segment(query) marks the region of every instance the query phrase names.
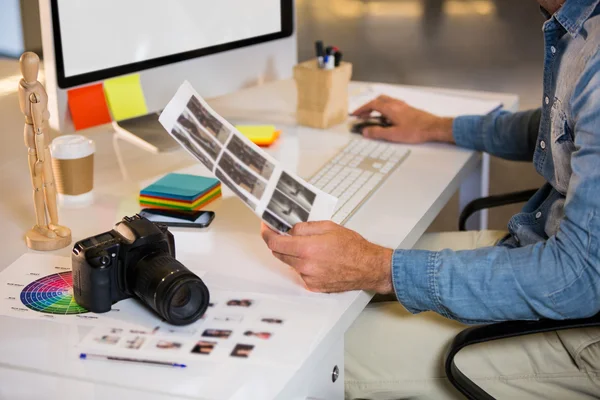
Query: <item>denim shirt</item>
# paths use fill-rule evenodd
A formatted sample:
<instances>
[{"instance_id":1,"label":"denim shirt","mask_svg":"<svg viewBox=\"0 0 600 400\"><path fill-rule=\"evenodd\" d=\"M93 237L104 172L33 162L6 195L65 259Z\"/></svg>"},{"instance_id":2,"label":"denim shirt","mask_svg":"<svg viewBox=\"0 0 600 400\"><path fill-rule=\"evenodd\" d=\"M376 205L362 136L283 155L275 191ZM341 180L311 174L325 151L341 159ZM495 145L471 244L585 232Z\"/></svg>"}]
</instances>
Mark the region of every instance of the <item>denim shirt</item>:
<instances>
[{"instance_id":1,"label":"denim shirt","mask_svg":"<svg viewBox=\"0 0 600 400\"><path fill-rule=\"evenodd\" d=\"M563 7L544 23L545 52L542 107L536 110L514 113L502 111L486 116L466 116L455 119L453 126L454 139L459 146L486 152L507 159L533 162L537 171L547 182L508 223L510 236L497 246L465 251L444 251L396 250L393 257L392 276L396 297L412 313L431 310L447 317L467 323L475 323L522 319L566 319L592 316L600 311L600 56L600 0L567 0Z\"/></svg>"}]
</instances>

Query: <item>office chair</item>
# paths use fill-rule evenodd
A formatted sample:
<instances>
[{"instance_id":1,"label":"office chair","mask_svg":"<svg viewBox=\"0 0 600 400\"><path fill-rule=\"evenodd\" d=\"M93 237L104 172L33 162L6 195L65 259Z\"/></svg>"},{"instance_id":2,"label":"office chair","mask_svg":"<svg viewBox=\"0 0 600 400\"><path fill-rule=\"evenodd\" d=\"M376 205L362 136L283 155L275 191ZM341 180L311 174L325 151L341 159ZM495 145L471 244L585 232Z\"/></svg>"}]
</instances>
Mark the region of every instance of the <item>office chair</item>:
<instances>
[{"instance_id":1,"label":"office chair","mask_svg":"<svg viewBox=\"0 0 600 400\"><path fill-rule=\"evenodd\" d=\"M450 383L469 400L495 400L492 396L478 386L459 370L454 361L456 354L465 347L480 343L545 332L570 329L600 326L600 312L591 318L567 320L511 321L467 328L458 334L454 339L448 352L445 363L445 371ZM459 217L459 230L466 231L466 220L474 213L484 209L497 207L526 201L530 199L537 190L528 190L519 192L496 196L492 196L475 200L467 205Z\"/></svg>"}]
</instances>

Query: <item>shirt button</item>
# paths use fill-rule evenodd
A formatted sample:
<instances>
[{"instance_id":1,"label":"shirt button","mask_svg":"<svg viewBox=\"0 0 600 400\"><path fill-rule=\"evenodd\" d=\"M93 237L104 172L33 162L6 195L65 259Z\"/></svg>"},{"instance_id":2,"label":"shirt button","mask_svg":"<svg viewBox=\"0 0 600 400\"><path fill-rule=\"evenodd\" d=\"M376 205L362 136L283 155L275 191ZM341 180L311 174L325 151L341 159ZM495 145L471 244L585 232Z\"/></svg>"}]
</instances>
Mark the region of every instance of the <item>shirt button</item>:
<instances>
[{"instance_id":1,"label":"shirt button","mask_svg":"<svg viewBox=\"0 0 600 400\"><path fill-rule=\"evenodd\" d=\"M538 211L535 216L537 220L538 219L542 216L542 213Z\"/></svg>"},{"instance_id":2,"label":"shirt button","mask_svg":"<svg viewBox=\"0 0 600 400\"><path fill-rule=\"evenodd\" d=\"M545 99L545 104L548 105L550 101L549 99L550 98L546 96Z\"/></svg>"},{"instance_id":3,"label":"shirt button","mask_svg":"<svg viewBox=\"0 0 600 400\"><path fill-rule=\"evenodd\" d=\"M555 54L557 50L556 49L554 46L551 46L551 50L552 54Z\"/></svg>"},{"instance_id":4,"label":"shirt button","mask_svg":"<svg viewBox=\"0 0 600 400\"><path fill-rule=\"evenodd\" d=\"M543 151L546 147L546 145L545 141L541 140L543 141L540 141L540 146Z\"/></svg>"}]
</instances>

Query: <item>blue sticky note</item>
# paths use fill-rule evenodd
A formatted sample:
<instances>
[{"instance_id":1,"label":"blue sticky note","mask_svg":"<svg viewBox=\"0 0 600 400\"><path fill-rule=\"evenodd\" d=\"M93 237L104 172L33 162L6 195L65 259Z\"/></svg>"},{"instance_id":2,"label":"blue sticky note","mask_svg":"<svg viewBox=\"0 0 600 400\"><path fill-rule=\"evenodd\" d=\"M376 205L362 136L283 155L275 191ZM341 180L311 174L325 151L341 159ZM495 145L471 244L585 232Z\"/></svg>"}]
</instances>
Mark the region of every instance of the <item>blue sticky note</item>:
<instances>
[{"instance_id":1,"label":"blue sticky note","mask_svg":"<svg viewBox=\"0 0 600 400\"><path fill-rule=\"evenodd\" d=\"M188 201L192 201L215 187L220 183L218 179L206 177L186 174L170 173L142 190L140 194L146 196L169 198Z\"/></svg>"}]
</instances>

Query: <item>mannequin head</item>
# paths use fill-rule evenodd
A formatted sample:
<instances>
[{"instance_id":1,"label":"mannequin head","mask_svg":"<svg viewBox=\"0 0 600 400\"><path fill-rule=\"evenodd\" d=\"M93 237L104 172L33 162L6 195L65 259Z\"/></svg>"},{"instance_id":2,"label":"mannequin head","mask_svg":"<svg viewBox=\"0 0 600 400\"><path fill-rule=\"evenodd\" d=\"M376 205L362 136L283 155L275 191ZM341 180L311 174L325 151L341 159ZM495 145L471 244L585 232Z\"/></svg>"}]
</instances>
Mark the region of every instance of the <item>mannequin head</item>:
<instances>
[{"instance_id":1,"label":"mannequin head","mask_svg":"<svg viewBox=\"0 0 600 400\"><path fill-rule=\"evenodd\" d=\"M20 58L20 69L24 79L28 83L33 83L37 81L39 69L39 65L40 61L38 55L32 52L25 52Z\"/></svg>"}]
</instances>

